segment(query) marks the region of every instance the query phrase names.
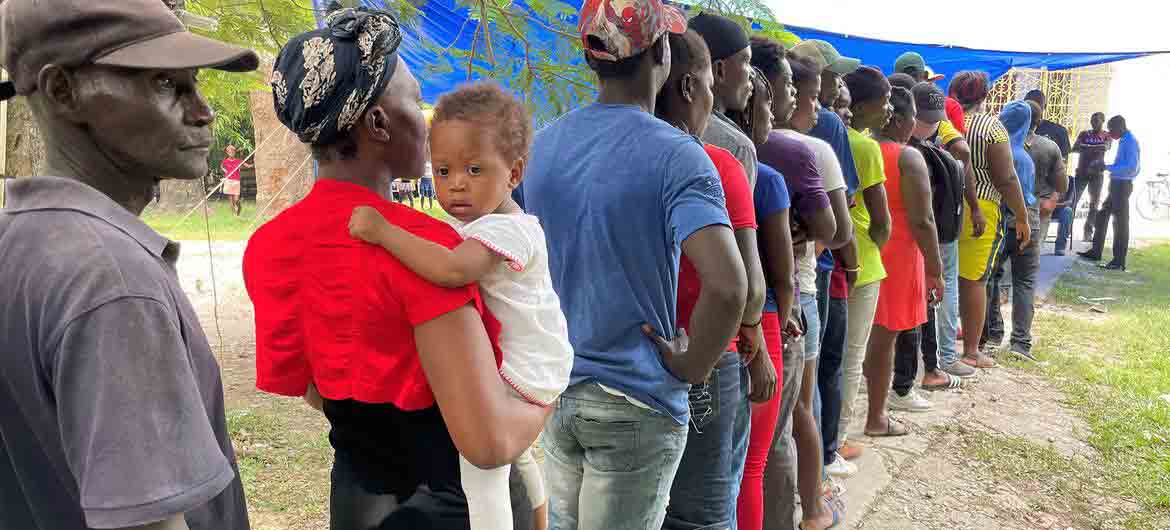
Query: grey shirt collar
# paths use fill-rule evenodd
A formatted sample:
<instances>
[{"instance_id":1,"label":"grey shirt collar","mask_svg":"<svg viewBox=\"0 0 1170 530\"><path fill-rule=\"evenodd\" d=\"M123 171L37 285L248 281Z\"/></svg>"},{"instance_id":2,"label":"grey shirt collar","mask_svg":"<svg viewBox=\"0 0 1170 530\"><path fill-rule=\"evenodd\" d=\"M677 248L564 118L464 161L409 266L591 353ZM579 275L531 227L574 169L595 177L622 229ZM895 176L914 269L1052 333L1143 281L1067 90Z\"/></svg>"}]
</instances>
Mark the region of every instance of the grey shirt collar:
<instances>
[{"instance_id":1,"label":"grey shirt collar","mask_svg":"<svg viewBox=\"0 0 1170 530\"><path fill-rule=\"evenodd\" d=\"M15 214L36 211L69 211L81 213L101 220L123 232L135 240L147 251L173 265L179 256L179 244L163 236L145 224L142 220L98 190L77 180L58 177L43 176L16 179L9 182L6 191L6 204L3 210Z\"/></svg>"}]
</instances>

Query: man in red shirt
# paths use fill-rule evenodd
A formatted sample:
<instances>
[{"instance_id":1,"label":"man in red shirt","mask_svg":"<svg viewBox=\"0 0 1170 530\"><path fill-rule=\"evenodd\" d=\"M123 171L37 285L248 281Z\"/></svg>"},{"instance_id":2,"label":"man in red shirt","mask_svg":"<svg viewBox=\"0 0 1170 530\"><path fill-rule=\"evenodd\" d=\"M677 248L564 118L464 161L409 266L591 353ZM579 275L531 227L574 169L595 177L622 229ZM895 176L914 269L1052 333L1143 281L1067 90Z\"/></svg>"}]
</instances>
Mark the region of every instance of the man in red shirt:
<instances>
[{"instance_id":1,"label":"man in red shirt","mask_svg":"<svg viewBox=\"0 0 1170 530\"><path fill-rule=\"evenodd\" d=\"M293 38L276 59L272 85L278 119L311 147L318 164L318 181L307 196L258 230L249 242L243 262L245 283L255 307L258 389L282 395L316 397L331 425L330 441L335 451L331 497L331 528L467 528L467 509L459 480L458 453L478 467L493 468L511 462L534 441L551 410L511 397L499 374L498 323L484 308L475 284L451 290L429 284L380 248L350 238L347 223L355 206L372 206L390 222L414 234L453 249L461 240L451 227L424 214L385 199L392 178L423 174L426 129L418 105L419 85L397 53L401 37L396 19L386 12L360 8L335 11L328 18L328 26ZM332 76L318 71L325 62L333 67ZM515 507L517 517L532 513L531 508Z\"/></svg>"}]
</instances>

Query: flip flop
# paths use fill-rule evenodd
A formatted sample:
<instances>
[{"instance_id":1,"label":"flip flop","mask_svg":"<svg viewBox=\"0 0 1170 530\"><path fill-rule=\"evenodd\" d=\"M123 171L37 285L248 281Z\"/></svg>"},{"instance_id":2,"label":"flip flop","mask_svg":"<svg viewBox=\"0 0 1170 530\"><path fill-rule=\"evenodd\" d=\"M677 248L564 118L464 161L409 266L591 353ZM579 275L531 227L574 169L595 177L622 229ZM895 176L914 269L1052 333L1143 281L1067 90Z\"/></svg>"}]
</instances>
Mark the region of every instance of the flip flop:
<instances>
[{"instance_id":1,"label":"flip flop","mask_svg":"<svg viewBox=\"0 0 1170 530\"><path fill-rule=\"evenodd\" d=\"M829 496L825 496L825 502L833 517L832 524L823 530L835 530L841 527L843 520L844 505L839 500L835 498L831 500ZM803 524L801 522L797 527L798 530L804 530Z\"/></svg>"},{"instance_id":2,"label":"flip flop","mask_svg":"<svg viewBox=\"0 0 1170 530\"><path fill-rule=\"evenodd\" d=\"M897 437L909 435L909 429L901 423L896 421L892 418L888 418L886 427L884 432L879 432L865 431L865 435L873 438L890 437Z\"/></svg>"},{"instance_id":3,"label":"flip flop","mask_svg":"<svg viewBox=\"0 0 1170 530\"><path fill-rule=\"evenodd\" d=\"M964 354L959 361L972 367L984 369L997 368L998 364L994 359L985 355L981 355L974 359Z\"/></svg>"},{"instance_id":4,"label":"flip flop","mask_svg":"<svg viewBox=\"0 0 1170 530\"><path fill-rule=\"evenodd\" d=\"M962 388L963 383L962 379L951 374L942 372L947 378L947 382L942 384L921 385L922 388L927 391L942 391Z\"/></svg>"}]
</instances>

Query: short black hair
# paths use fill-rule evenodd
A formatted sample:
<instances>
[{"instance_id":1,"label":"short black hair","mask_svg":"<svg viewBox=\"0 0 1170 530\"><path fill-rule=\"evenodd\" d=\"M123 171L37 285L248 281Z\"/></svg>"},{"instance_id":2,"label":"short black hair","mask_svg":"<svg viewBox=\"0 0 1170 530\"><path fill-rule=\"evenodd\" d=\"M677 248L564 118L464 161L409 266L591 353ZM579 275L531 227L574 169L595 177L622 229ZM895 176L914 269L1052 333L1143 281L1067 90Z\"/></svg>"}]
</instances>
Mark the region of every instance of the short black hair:
<instances>
[{"instance_id":1,"label":"short black hair","mask_svg":"<svg viewBox=\"0 0 1170 530\"><path fill-rule=\"evenodd\" d=\"M911 75L904 73L896 73L888 76L888 81L891 86L896 86L904 88L911 91L918 82Z\"/></svg>"},{"instance_id":2,"label":"short black hair","mask_svg":"<svg viewBox=\"0 0 1170 530\"><path fill-rule=\"evenodd\" d=\"M1030 128L1036 128L1043 119L1044 110L1040 103L1034 100L1025 100L1031 109L1031 119Z\"/></svg>"},{"instance_id":3,"label":"short black hair","mask_svg":"<svg viewBox=\"0 0 1170 530\"><path fill-rule=\"evenodd\" d=\"M637 73L646 54L655 52L661 49L668 35L664 34L647 49L636 55L615 61L607 61L594 58L586 51L584 55L587 63L601 80L625 80L633 78ZM604 46L597 45L601 50ZM590 36L591 40L597 37Z\"/></svg>"},{"instance_id":4,"label":"short black hair","mask_svg":"<svg viewBox=\"0 0 1170 530\"><path fill-rule=\"evenodd\" d=\"M701 71L703 67L710 68L711 62L710 53L704 40L698 33L689 29L683 34L668 33L671 50L671 69L666 82L660 90L657 96L655 106L655 114L660 117L664 117L674 109L669 109L670 103L669 91L677 89L680 82L686 74L693 74Z\"/></svg>"},{"instance_id":5,"label":"short black hair","mask_svg":"<svg viewBox=\"0 0 1170 530\"><path fill-rule=\"evenodd\" d=\"M1116 115L1109 119L1108 123L1108 127L1110 130L1119 129L1123 129L1127 128L1126 119L1120 115Z\"/></svg>"},{"instance_id":6,"label":"short black hair","mask_svg":"<svg viewBox=\"0 0 1170 530\"><path fill-rule=\"evenodd\" d=\"M1032 89L1025 95L1024 99L1028 101L1033 101L1040 105L1041 107L1045 107L1046 103L1046 96L1041 90L1037 89Z\"/></svg>"},{"instance_id":7,"label":"short black hair","mask_svg":"<svg viewBox=\"0 0 1170 530\"><path fill-rule=\"evenodd\" d=\"M854 107L882 97L891 89L890 83L878 68L871 66L861 66L853 72L845 75L844 80L852 98L852 103Z\"/></svg>"},{"instance_id":8,"label":"short black hair","mask_svg":"<svg viewBox=\"0 0 1170 530\"><path fill-rule=\"evenodd\" d=\"M787 52L780 43L770 38L759 36L754 36L750 39L752 55L751 64L765 75L769 79L774 78L782 73L781 62L788 58Z\"/></svg>"},{"instance_id":9,"label":"short black hair","mask_svg":"<svg viewBox=\"0 0 1170 530\"><path fill-rule=\"evenodd\" d=\"M789 58L789 62L793 77L793 82L798 85L821 75L821 68L813 60L803 57L794 56Z\"/></svg>"},{"instance_id":10,"label":"short black hair","mask_svg":"<svg viewBox=\"0 0 1170 530\"><path fill-rule=\"evenodd\" d=\"M1098 118L1099 116L1104 121L1106 117L1105 113L1101 112L1097 111L1099 112L1094 112L1091 116L1090 120Z\"/></svg>"},{"instance_id":11,"label":"short black hair","mask_svg":"<svg viewBox=\"0 0 1170 530\"><path fill-rule=\"evenodd\" d=\"M911 91L899 86L892 86L890 101L896 114L905 114L914 107L914 99Z\"/></svg>"}]
</instances>

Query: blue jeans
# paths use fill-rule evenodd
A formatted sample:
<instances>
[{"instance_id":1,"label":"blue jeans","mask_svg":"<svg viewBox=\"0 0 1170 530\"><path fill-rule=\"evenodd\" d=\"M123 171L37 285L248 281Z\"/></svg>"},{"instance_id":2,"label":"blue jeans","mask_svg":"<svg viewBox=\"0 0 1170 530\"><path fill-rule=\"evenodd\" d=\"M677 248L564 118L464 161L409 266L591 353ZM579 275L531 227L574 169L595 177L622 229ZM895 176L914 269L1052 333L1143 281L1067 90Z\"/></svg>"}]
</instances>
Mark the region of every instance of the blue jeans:
<instances>
[{"instance_id":1,"label":"blue jeans","mask_svg":"<svg viewBox=\"0 0 1170 530\"><path fill-rule=\"evenodd\" d=\"M1074 213L1071 207L1065 206L1054 209L1053 216L1058 221L1058 230L1055 243L1055 250L1059 252L1068 251L1073 223L1073 217Z\"/></svg>"},{"instance_id":2,"label":"blue jeans","mask_svg":"<svg viewBox=\"0 0 1170 530\"><path fill-rule=\"evenodd\" d=\"M944 291L942 303L936 308L935 319L935 338L937 346L937 357L943 366L959 362L959 353L956 347L958 329L960 316L959 307L958 242L954 241L950 243L940 244L940 249L943 266Z\"/></svg>"},{"instance_id":3,"label":"blue jeans","mask_svg":"<svg viewBox=\"0 0 1170 530\"><path fill-rule=\"evenodd\" d=\"M542 440L546 454L544 471L549 498L550 530L609 530L618 528L634 530L660 530L665 515L667 499L687 441L687 426L678 424L667 414L633 405L625 398L608 393L594 383L581 383L568 388L559 399L559 404L545 428Z\"/></svg>"},{"instance_id":4,"label":"blue jeans","mask_svg":"<svg viewBox=\"0 0 1170 530\"><path fill-rule=\"evenodd\" d=\"M738 353L732 351L725 354L704 384L692 386L690 397L691 421L682 458L672 487L663 528L667 530L710 530L734 528L733 522L749 437L750 407L747 397L746 371L740 362ZM624 528L629 525L618 525L613 528Z\"/></svg>"},{"instance_id":5,"label":"blue jeans","mask_svg":"<svg viewBox=\"0 0 1170 530\"><path fill-rule=\"evenodd\" d=\"M803 359L806 361L816 359L820 352L821 344L821 326L820 313L817 302L817 295L803 292L799 294L799 303L806 322L806 328L804 338L804 352Z\"/></svg>"},{"instance_id":6,"label":"blue jeans","mask_svg":"<svg viewBox=\"0 0 1170 530\"><path fill-rule=\"evenodd\" d=\"M822 334L821 353L818 364L818 388L815 397L814 406L821 429L825 465L830 465L839 447L838 434L838 423L840 419L843 381L843 361L847 331L848 307L847 299L825 298L829 316L822 324Z\"/></svg>"}]
</instances>

